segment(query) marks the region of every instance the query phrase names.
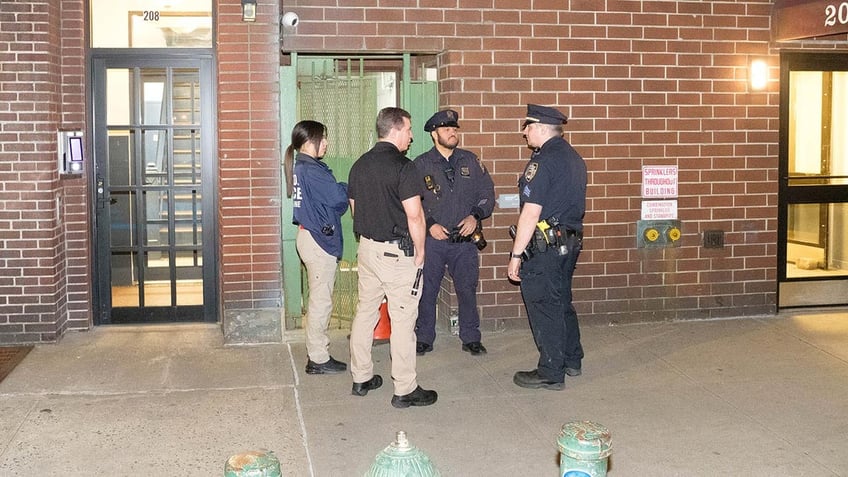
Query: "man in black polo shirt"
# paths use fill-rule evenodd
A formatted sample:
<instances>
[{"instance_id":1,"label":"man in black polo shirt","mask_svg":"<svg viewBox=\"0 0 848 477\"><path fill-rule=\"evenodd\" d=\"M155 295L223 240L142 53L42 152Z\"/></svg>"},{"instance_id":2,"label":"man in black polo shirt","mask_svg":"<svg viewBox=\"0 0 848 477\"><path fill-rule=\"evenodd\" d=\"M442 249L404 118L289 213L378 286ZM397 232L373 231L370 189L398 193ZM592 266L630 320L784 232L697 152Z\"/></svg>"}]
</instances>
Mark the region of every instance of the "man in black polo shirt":
<instances>
[{"instance_id":1,"label":"man in black polo shirt","mask_svg":"<svg viewBox=\"0 0 848 477\"><path fill-rule=\"evenodd\" d=\"M436 391L422 389L417 383L415 326L420 295L426 226L414 164L404 155L412 141L411 118L408 111L390 106L379 111L376 123L378 143L355 162L349 173L349 194L354 232L360 239L358 254L359 300L356 314L351 325L350 346L351 351L352 395L363 396L382 385L382 376L374 373L371 353L374 329L379 319L379 308L385 296L392 323L390 343L394 392L391 402L394 407L425 406L437 402Z\"/></svg>"}]
</instances>

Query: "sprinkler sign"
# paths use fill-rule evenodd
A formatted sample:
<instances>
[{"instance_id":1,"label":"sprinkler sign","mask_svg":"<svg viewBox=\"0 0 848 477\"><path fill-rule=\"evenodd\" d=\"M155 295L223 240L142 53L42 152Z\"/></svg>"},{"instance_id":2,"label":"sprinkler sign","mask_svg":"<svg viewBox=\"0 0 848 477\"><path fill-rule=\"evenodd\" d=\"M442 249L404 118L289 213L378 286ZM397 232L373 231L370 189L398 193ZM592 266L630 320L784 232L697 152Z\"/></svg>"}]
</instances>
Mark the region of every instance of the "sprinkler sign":
<instances>
[{"instance_id":1,"label":"sprinkler sign","mask_svg":"<svg viewBox=\"0 0 848 477\"><path fill-rule=\"evenodd\" d=\"M678 195L678 170L677 166L642 166L642 198L676 198Z\"/></svg>"}]
</instances>

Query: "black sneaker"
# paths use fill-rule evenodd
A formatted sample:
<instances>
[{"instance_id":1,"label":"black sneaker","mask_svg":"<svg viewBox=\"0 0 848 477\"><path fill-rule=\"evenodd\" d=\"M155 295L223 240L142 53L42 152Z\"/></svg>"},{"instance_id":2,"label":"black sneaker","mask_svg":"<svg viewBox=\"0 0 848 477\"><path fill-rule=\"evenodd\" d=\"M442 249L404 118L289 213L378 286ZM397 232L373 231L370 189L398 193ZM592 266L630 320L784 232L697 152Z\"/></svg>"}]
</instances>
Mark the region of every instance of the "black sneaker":
<instances>
[{"instance_id":1,"label":"black sneaker","mask_svg":"<svg viewBox=\"0 0 848 477\"><path fill-rule=\"evenodd\" d=\"M367 395L368 391L377 389L381 387L383 383L382 377L376 373L372 378L365 382L361 383L353 383L352 388L352 394L358 396L363 396Z\"/></svg>"},{"instance_id":2,"label":"black sneaker","mask_svg":"<svg viewBox=\"0 0 848 477\"><path fill-rule=\"evenodd\" d=\"M472 355L476 355L487 354L486 348L479 342L469 342L471 343L466 343L462 345L461 350L468 352Z\"/></svg>"},{"instance_id":3,"label":"black sneaker","mask_svg":"<svg viewBox=\"0 0 848 477\"><path fill-rule=\"evenodd\" d=\"M305 370L306 374L335 374L343 372L347 370L347 365L330 357L327 362L319 364L312 361L308 360Z\"/></svg>"},{"instance_id":4,"label":"black sneaker","mask_svg":"<svg viewBox=\"0 0 848 477\"><path fill-rule=\"evenodd\" d=\"M582 371L580 367L574 368L570 367L566 367L565 370L565 374L572 377L576 377L581 375Z\"/></svg>"},{"instance_id":5,"label":"black sneaker","mask_svg":"<svg viewBox=\"0 0 848 477\"><path fill-rule=\"evenodd\" d=\"M436 391L423 389L418 385L413 392L402 396L394 395L391 401L392 406L396 408L406 408L410 406L426 406L434 404L437 400L438 396Z\"/></svg>"},{"instance_id":6,"label":"black sneaker","mask_svg":"<svg viewBox=\"0 0 848 477\"><path fill-rule=\"evenodd\" d=\"M422 342L417 342L416 347L416 355L421 356L422 356L428 352L434 351L433 350L433 346L430 344Z\"/></svg>"},{"instance_id":7,"label":"black sneaker","mask_svg":"<svg viewBox=\"0 0 848 477\"><path fill-rule=\"evenodd\" d=\"M532 371L520 371L515 373L513 380L515 384L521 387L535 389L541 388L551 390L561 390L565 388L565 383L548 380L539 376L537 369Z\"/></svg>"}]
</instances>

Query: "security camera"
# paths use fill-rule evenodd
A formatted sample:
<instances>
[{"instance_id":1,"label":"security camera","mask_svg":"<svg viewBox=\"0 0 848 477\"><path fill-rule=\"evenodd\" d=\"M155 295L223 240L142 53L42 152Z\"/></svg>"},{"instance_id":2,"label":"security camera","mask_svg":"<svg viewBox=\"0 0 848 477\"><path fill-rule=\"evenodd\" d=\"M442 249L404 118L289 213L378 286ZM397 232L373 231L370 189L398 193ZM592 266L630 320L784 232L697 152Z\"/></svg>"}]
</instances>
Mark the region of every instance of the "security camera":
<instances>
[{"instance_id":1,"label":"security camera","mask_svg":"<svg viewBox=\"0 0 848 477\"><path fill-rule=\"evenodd\" d=\"M289 27L295 27L299 22L299 18L297 14L293 12L286 12L283 16L281 21L282 25Z\"/></svg>"}]
</instances>

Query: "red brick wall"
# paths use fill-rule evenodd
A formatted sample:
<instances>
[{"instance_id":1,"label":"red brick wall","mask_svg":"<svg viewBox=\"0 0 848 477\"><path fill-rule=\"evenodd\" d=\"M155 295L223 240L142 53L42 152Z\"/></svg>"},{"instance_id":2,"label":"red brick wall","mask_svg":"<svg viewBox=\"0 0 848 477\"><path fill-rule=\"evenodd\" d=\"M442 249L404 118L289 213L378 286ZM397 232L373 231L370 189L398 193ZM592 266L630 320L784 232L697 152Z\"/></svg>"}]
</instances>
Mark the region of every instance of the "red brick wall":
<instances>
[{"instance_id":1,"label":"red brick wall","mask_svg":"<svg viewBox=\"0 0 848 477\"><path fill-rule=\"evenodd\" d=\"M63 192L62 219L66 284L65 297L67 304L67 328L72 329L86 329L92 324L91 291L91 257L89 193L88 183L84 177L61 178L60 185ZM61 0L61 55L59 59L61 66L61 84L59 110L61 128L85 130L86 93L85 34L85 0ZM90 160L88 167L90 172L93 165Z\"/></svg>"},{"instance_id":2,"label":"red brick wall","mask_svg":"<svg viewBox=\"0 0 848 477\"><path fill-rule=\"evenodd\" d=\"M575 278L575 303L583 319L614 323L761 314L775 312L778 118L777 50L770 43L771 1L493 0L423 0L415 1L283 0L282 11L296 11L301 23L282 40L286 52L439 52L440 105L460 110L464 145L478 154L492 171L498 193L516 193L516 179L529 155L518 128L527 103L555 104L571 117L565 136L585 157L590 171L585 246ZM683 228L682 247L671 249L636 249L636 223L640 218L642 165L677 165L679 169L679 216ZM524 314L520 293L505 278L509 241L505 228L516 221L517 210L496 210L489 236L490 247L482 259L480 303L483 319L512 319ZM772 81L765 92L748 92L746 69L752 55L769 58ZM708 228L726 231L724 249L703 249L701 233ZM413 118L420 128L425 118Z\"/></svg>"},{"instance_id":3,"label":"red brick wall","mask_svg":"<svg viewBox=\"0 0 848 477\"><path fill-rule=\"evenodd\" d=\"M82 30L82 1L62 1L62 9L54 1L16 2L0 2L0 174L0 321L0 343L55 341L69 325L86 325L89 321L87 255L78 261L66 253L67 242L87 253L87 216L83 202L85 185L83 179L65 180L59 178L56 156L56 132L61 127L83 128L84 114L81 36ZM65 40L69 34L80 40ZM70 73L63 68L65 62L71 68Z\"/></svg>"},{"instance_id":4,"label":"red brick wall","mask_svg":"<svg viewBox=\"0 0 848 477\"><path fill-rule=\"evenodd\" d=\"M219 192L220 287L223 310L241 310L282 308L280 216L281 179L280 174L279 94L279 24L278 1L259 0L256 23L244 23L241 18L241 4L239 0L218 0L217 6Z\"/></svg>"}]
</instances>

